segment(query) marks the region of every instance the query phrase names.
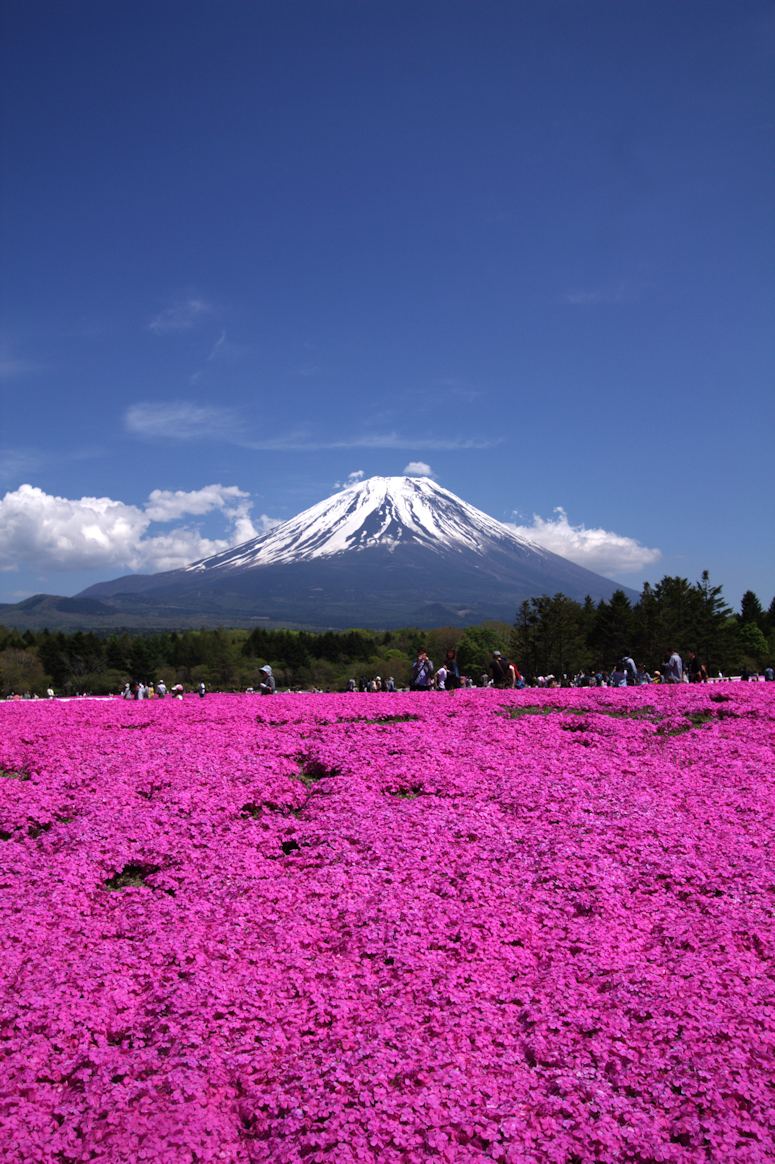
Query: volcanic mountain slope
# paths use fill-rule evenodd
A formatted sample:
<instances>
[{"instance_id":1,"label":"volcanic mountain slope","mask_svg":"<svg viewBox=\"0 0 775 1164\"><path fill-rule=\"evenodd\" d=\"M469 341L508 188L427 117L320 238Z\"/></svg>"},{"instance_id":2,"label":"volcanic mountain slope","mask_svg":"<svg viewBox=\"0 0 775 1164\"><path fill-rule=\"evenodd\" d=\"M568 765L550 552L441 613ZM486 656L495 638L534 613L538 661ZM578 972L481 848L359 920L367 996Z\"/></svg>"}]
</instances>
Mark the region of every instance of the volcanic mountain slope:
<instances>
[{"instance_id":1,"label":"volcanic mountain slope","mask_svg":"<svg viewBox=\"0 0 775 1164\"><path fill-rule=\"evenodd\" d=\"M146 618L149 625L190 625L199 622L246 625L262 622L301 626L390 628L405 625L464 625L490 618L513 620L518 604L527 597L561 592L574 599L610 597L618 585L545 550L427 478L375 477L351 486L244 544L174 571L148 576L132 575L90 587L78 597L95 599L135 623Z\"/></svg>"}]
</instances>

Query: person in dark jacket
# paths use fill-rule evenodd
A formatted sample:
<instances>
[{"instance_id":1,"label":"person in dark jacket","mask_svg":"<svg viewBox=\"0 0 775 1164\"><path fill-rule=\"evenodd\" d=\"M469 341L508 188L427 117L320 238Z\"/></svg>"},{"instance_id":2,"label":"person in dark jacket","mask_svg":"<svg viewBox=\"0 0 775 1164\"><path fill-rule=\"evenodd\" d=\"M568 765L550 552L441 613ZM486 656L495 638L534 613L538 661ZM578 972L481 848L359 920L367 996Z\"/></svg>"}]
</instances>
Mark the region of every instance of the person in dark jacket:
<instances>
[{"instance_id":1,"label":"person in dark jacket","mask_svg":"<svg viewBox=\"0 0 775 1164\"><path fill-rule=\"evenodd\" d=\"M449 648L446 653L442 666L446 669L446 689L451 690L458 689L461 685L460 670L457 658L457 652L455 648Z\"/></svg>"},{"instance_id":2,"label":"person in dark jacket","mask_svg":"<svg viewBox=\"0 0 775 1164\"><path fill-rule=\"evenodd\" d=\"M410 688L414 691L426 691L432 689L432 684L434 672L433 664L424 650L419 650L415 661L412 666Z\"/></svg>"},{"instance_id":3,"label":"person in dark jacket","mask_svg":"<svg viewBox=\"0 0 775 1164\"><path fill-rule=\"evenodd\" d=\"M494 686L500 688L507 688L513 686L514 680L514 675L510 668L508 660L497 650L492 653L490 668Z\"/></svg>"}]
</instances>

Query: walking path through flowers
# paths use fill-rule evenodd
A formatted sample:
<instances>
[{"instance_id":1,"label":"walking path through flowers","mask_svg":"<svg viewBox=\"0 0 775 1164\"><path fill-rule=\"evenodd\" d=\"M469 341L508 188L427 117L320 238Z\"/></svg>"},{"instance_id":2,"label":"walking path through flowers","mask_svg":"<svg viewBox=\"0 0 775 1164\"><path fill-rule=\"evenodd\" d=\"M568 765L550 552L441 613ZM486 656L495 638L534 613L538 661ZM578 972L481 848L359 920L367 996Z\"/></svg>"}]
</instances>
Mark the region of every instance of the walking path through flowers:
<instances>
[{"instance_id":1,"label":"walking path through flowers","mask_svg":"<svg viewBox=\"0 0 775 1164\"><path fill-rule=\"evenodd\" d=\"M205 700L0 704L0 1072L0 1159L5 1162L145 1161L178 1162L496 1160L512 1162L757 1161L772 1159L772 949L775 684L389 695L208 696Z\"/></svg>"}]
</instances>

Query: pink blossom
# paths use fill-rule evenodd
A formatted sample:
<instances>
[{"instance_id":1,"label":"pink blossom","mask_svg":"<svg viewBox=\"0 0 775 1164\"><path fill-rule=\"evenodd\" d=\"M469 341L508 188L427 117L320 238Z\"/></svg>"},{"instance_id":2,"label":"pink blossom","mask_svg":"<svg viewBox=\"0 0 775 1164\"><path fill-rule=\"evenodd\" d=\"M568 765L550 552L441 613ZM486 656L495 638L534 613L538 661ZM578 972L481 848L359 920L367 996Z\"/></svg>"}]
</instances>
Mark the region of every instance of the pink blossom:
<instances>
[{"instance_id":1,"label":"pink blossom","mask_svg":"<svg viewBox=\"0 0 775 1164\"><path fill-rule=\"evenodd\" d=\"M210 696L204 701L12 703L0 704L0 941L2 948L0 1155L4 1161L378 1161L491 1159L505 1162L766 1161L774 1150L765 1065L771 1052L772 852L775 702L770 684L364 696Z\"/></svg>"}]
</instances>

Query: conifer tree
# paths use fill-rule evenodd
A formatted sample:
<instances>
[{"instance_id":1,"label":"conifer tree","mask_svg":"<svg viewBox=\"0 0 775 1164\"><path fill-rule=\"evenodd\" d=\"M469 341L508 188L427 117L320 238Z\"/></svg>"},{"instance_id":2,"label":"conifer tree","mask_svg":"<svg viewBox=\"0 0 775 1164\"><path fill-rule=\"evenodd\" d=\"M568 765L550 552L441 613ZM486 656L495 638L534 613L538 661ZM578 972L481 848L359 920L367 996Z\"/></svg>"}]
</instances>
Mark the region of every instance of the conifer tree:
<instances>
[{"instance_id":1,"label":"conifer tree","mask_svg":"<svg viewBox=\"0 0 775 1164\"><path fill-rule=\"evenodd\" d=\"M702 574L700 582L695 585L700 600L695 622L692 628L693 640L686 645L697 651L701 661L705 663L711 671L728 669L734 653L735 628L732 612L724 600L721 586L712 586L710 580L709 573L706 569Z\"/></svg>"},{"instance_id":2,"label":"conifer tree","mask_svg":"<svg viewBox=\"0 0 775 1164\"><path fill-rule=\"evenodd\" d=\"M537 647L537 629L539 617L534 604L534 600L524 600L519 606L509 642L511 656L516 660L522 673L527 676L532 676L538 674Z\"/></svg>"},{"instance_id":3,"label":"conifer tree","mask_svg":"<svg viewBox=\"0 0 775 1164\"><path fill-rule=\"evenodd\" d=\"M591 636L591 644L596 653L596 661L604 667L610 667L624 655L632 652L634 648L632 642L635 626L631 604L623 590L617 589L611 596L609 602L602 601L598 604L595 621Z\"/></svg>"},{"instance_id":4,"label":"conifer tree","mask_svg":"<svg viewBox=\"0 0 775 1164\"><path fill-rule=\"evenodd\" d=\"M747 590L742 596L740 613L739 618L741 625L754 624L758 626L760 630L765 631L767 626L767 616L756 594L751 590Z\"/></svg>"},{"instance_id":5,"label":"conifer tree","mask_svg":"<svg viewBox=\"0 0 775 1164\"><path fill-rule=\"evenodd\" d=\"M768 625L768 632L775 633L775 598L774 596L766 614Z\"/></svg>"},{"instance_id":6,"label":"conifer tree","mask_svg":"<svg viewBox=\"0 0 775 1164\"><path fill-rule=\"evenodd\" d=\"M664 646L661 641L662 636L660 620L659 604L651 583L645 582L642 589L640 599L633 612L633 648L637 662L653 668L660 659Z\"/></svg>"}]
</instances>

